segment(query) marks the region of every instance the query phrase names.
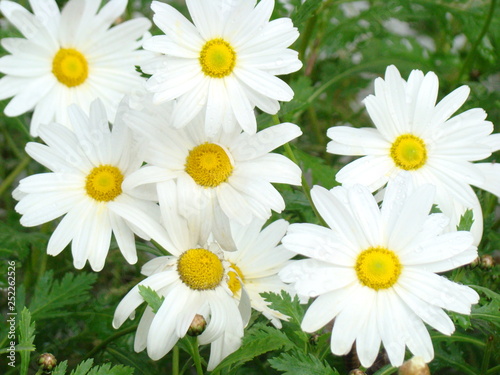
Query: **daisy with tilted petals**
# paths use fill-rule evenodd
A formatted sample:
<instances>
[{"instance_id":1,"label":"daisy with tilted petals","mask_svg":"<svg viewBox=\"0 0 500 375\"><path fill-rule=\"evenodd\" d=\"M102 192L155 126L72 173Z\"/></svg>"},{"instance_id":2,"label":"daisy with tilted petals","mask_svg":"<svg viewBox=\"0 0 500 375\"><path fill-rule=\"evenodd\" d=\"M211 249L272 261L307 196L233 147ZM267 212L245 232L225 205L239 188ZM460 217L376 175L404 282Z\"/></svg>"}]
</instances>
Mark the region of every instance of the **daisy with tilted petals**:
<instances>
[{"instance_id":1,"label":"daisy with tilted petals","mask_svg":"<svg viewBox=\"0 0 500 375\"><path fill-rule=\"evenodd\" d=\"M117 26L110 28L111 24L124 12L128 0L110 0L97 12L102 0L70 0L60 12L55 0L30 0L34 15L15 2L1 0L0 10L7 19L20 30L24 38L2 38L2 46L11 54L0 58L0 72L6 74L0 81L0 99L13 98L5 108L5 115L16 116L35 109L31 121L31 134L37 137L39 125L55 121L66 126L70 126L66 110L73 102L86 110L94 99L99 98L104 102L110 123L114 120L117 106L125 93L144 81L134 67L146 61L150 53L137 50L143 41L139 40L147 31L151 24L149 20L140 18L124 22Z\"/></svg>"},{"instance_id":2,"label":"daisy with tilted petals","mask_svg":"<svg viewBox=\"0 0 500 375\"><path fill-rule=\"evenodd\" d=\"M154 106L146 95L124 113L124 121L135 131L145 139L145 159L148 164L124 180L124 186L130 189L155 183L161 209L167 209L172 201L177 201L184 217L203 216L205 232L217 231L220 225L213 225L217 220L225 222L228 229L228 218L246 226L254 216L263 220L268 219L272 211L281 212L285 207L285 201L271 183L281 183L300 185L301 172L299 167L283 155L269 152L302 134L297 124L285 123L273 126L252 135L243 132L235 126L230 132L219 131L213 136L206 135L204 118L198 116L190 122L189 126L178 130L168 125L172 124L170 117L172 102ZM167 190L165 183L172 180L177 183Z\"/></svg>"},{"instance_id":3,"label":"daisy with tilted petals","mask_svg":"<svg viewBox=\"0 0 500 375\"><path fill-rule=\"evenodd\" d=\"M242 287L249 297L252 307L256 310L262 312L265 317L271 320L277 328L281 328L280 319L287 319L286 316L275 310L270 309L267 302L261 297L260 293L269 292L280 294L283 289L291 293L291 288L280 280L278 273L285 265L291 263L290 259L296 254L286 249L282 244L278 245L285 234L289 224L284 220L279 220L272 223L261 231L263 221L254 219L249 225L242 226L231 222L231 230L235 245L230 251L224 251L224 258L229 261L233 269L229 274L229 284L231 289L237 292L235 294L239 299Z\"/></svg>"},{"instance_id":4,"label":"daisy with tilted petals","mask_svg":"<svg viewBox=\"0 0 500 375\"><path fill-rule=\"evenodd\" d=\"M482 213L478 199L470 185L480 186L485 183L485 177L481 169L471 162L481 160L490 156L493 150L491 133L493 129L492 122L485 121L486 115L484 110L477 108L468 110L454 117L449 118L466 100L470 91L467 86L462 86L448 95L436 105L438 90L438 78L432 71L425 75L419 70L412 71L407 82L402 79L396 67L390 65L386 71L385 80L379 77L375 81L375 95L368 96L364 102L376 128L362 128L358 129L342 126L330 128L327 134L332 140L327 147L328 152L341 155L367 155L341 168L336 177L338 182L349 185L358 183L368 186L372 192L382 187L397 175L405 171L409 172L415 185L430 183L436 187L435 202L441 211L450 218L450 229L453 231L466 209L474 209L474 224L472 228L476 243L479 243L482 233Z\"/></svg>"},{"instance_id":5,"label":"daisy with tilted petals","mask_svg":"<svg viewBox=\"0 0 500 375\"><path fill-rule=\"evenodd\" d=\"M331 351L338 356L348 354L355 340L357 353L363 367L371 367L382 343L393 366L399 366L403 363L406 345L412 353L428 362L432 360L434 353L431 339L424 322L447 336L454 331L454 324L443 309L470 315L471 304L478 303L479 295L469 287L452 282L436 273L450 270L469 263L477 257L477 249L473 244L473 236L467 231L442 233L449 221L443 213L429 215L434 197L434 186L425 184L411 191L409 181L400 177L388 184L381 210L367 187L360 185L349 187L337 187L329 191L316 185L312 190L312 198L320 214L331 229L311 224L292 224L282 242L286 248L310 258L297 261L281 270L280 275L285 282L293 283L298 294L316 298L306 312L302 324L303 331L315 332L335 318L331 338Z\"/></svg>"},{"instance_id":6,"label":"daisy with tilted petals","mask_svg":"<svg viewBox=\"0 0 500 375\"><path fill-rule=\"evenodd\" d=\"M22 180L13 195L19 202L15 208L21 215L21 224L28 227L40 225L65 215L49 239L47 253L56 256L72 241L71 246L75 268L82 269L88 259L93 271L101 271L110 246L111 234L115 236L118 245L125 259L132 264L137 261L134 233L146 239L153 237L164 247L170 246L170 242L163 227L159 224L160 212L156 203L135 197L135 193L123 188L122 183L125 178L141 166L143 159L139 157L138 150L127 127L118 120L110 131L104 105L97 100L91 104L89 117L75 105L69 108L69 116L75 131L56 123L40 126L39 133L46 145L32 142L27 144L26 151L30 156L53 172L33 175Z\"/></svg>"},{"instance_id":7,"label":"daisy with tilted petals","mask_svg":"<svg viewBox=\"0 0 500 375\"><path fill-rule=\"evenodd\" d=\"M165 222L171 223L167 228L174 245L166 249L173 255L155 258L144 265L142 272L148 277L132 289L117 306L113 322L113 327L118 328L144 301L139 292L139 285L148 286L165 298L161 306L156 313L148 306L140 321L136 334L134 348L138 352L147 348L148 355L154 360L160 359L170 351L180 338L184 337L196 316L201 315L207 323L206 327L198 338L198 344L211 344L211 352L207 370L212 370L225 357L236 350L241 344L245 322L242 316L249 316L249 305L241 305L233 295L236 291L234 282L230 282L231 264L224 260L222 252L218 244L205 240L201 234L200 220L187 220L177 215L177 207L174 201L171 209L166 212Z\"/></svg>"},{"instance_id":8,"label":"daisy with tilted petals","mask_svg":"<svg viewBox=\"0 0 500 375\"><path fill-rule=\"evenodd\" d=\"M174 125L178 127L185 126L198 112L203 111L207 133L212 136L221 126L227 131L237 125L247 132L256 133L256 120L253 110L255 106L268 113L275 114L279 109L279 101L290 101L293 96L292 88L275 76L300 70L302 64L298 59L298 53L287 48L300 36L289 18L285 18L269 21L274 7L274 0L262 0L255 6L256 0L186 0L194 25L171 6L154 0L151 7L154 12L153 22L166 34L152 37L144 43L144 49L164 54L151 63L143 64L140 68L153 75L148 81L148 89L155 93L154 99L156 103L177 99L174 111Z\"/></svg>"}]
</instances>

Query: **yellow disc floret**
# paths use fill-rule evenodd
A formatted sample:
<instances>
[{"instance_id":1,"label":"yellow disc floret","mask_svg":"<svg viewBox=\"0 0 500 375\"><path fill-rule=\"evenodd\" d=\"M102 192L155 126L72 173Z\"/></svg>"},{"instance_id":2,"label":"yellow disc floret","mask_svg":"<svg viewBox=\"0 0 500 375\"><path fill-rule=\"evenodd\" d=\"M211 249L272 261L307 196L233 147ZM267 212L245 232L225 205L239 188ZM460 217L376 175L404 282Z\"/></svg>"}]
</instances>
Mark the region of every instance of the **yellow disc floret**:
<instances>
[{"instance_id":1,"label":"yellow disc floret","mask_svg":"<svg viewBox=\"0 0 500 375\"><path fill-rule=\"evenodd\" d=\"M224 274L224 268L222 262L217 255L210 251L202 248L186 250L179 258L177 264L177 270L181 281L193 290L204 290L213 289L219 285L223 278Z\"/></svg>"},{"instance_id":2,"label":"yellow disc floret","mask_svg":"<svg viewBox=\"0 0 500 375\"><path fill-rule=\"evenodd\" d=\"M85 82L88 76L88 62L84 55L80 52L71 48L61 48L56 54L53 59L52 68L52 72L59 82L60 82L68 87L73 87L78 86Z\"/></svg>"},{"instance_id":3,"label":"yellow disc floret","mask_svg":"<svg viewBox=\"0 0 500 375\"><path fill-rule=\"evenodd\" d=\"M86 178L85 190L88 195L95 200L98 201L108 202L113 200L123 192L121 187L124 177L120 170L116 167L111 165L101 165L101 166L93 168Z\"/></svg>"},{"instance_id":4,"label":"yellow disc floret","mask_svg":"<svg viewBox=\"0 0 500 375\"><path fill-rule=\"evenodd\" d=\"M392 251L382 247L372 247L363 251L358 255L355 266L355 270L359 281L362 284L376 290L391 288L397 281L401 273L402 266L396 254Z\"/></svg>"},{"instance_id":5,"label":"yellow disc floret","mask_svg":"<svg viewBox=\"0 0 500 375\"><path fill-rule=\"evenodd\" d=\"M409 134L403 134L397 138L393 143L390 150L390 155L397 167L406 170L416 170L422 167L427 162L427 149L423 140L415 135Z\"/></svg>"},{"instance_id":6,"label":"yellow disc floret","mask_svg":"<svg viewBox=\"0 0 500 375\"><path fill-rule=\"evenodd\" d=\"M204 143L192 149L189 153L186 159L185 170L193 179L198 185L205 187L215 187L226 181L234 170L227 152L221 146L211 143Z\"/></svg>"},{"instance_id":7,"label":"yellow disc floret","mask_svg":"<svg viewBox=\"0 0 500 375\"><path fill-rule=\"evenodd\" d=\"M244 278L241 269L233 263L231 263L231 267L233 270L228 272L229 279L228 284L229 288L233 293L234 296L242 287L242 282L244 282Z\"/></svg>"},{"instance_id":8,"label":"yellow disc floret","mask_svg":"<svg viewBox=\"0 0 500 375\"><path fill-rule=\"evenodd\" d=\"M222 78L227 76L232 73L236 63L236 54L232 46L224 40L220 38L216 38L205 43L201 50L199 60L203 73L207 76L214 78Z\"/></svg>"}]
</instances>

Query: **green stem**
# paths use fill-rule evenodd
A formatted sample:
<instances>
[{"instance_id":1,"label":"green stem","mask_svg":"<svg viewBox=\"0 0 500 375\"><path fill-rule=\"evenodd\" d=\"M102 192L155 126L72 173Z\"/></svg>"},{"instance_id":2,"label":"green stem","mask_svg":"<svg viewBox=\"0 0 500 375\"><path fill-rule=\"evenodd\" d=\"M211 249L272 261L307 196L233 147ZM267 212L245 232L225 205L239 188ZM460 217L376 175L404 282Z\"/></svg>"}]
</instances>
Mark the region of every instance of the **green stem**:
<instances>
[{"instance_id":1,"label":"green stem","mask_svg":"<svg viewBox=\"0 0 500 375\"><path fill-rule=\"evenodd\" d=\"M23 151L19 150L19 149L9 133L6 128L3 128L3 134L8 145L18 159L21 159L24 155Z\"/></svg>"},{"instance_id":2,"label":"green stem","mask_svg":"<svg viewBox=\"0 0 500 375\"><path fill-rule=\"evenodd\" d=\"M302 35L300 46L298 51L299 53L299 58L300 60L305 62L306 61L305 56L306 49L317 21L317 19L316 15L312 15L307 21L304 31Z\"/></svg>"},{"instance_id":3,"label":"green stem","mask_svg":"<svg viewBox=\"0 0 500 375\"><path fill-rule=\"evenodd\" d=\"M5 179L0 186L0 197L7 189L7 188L11 186L14 181L18 176L28 165L31 159L29 156L25 156L18 165Z\"/></svg>"},{"instance_id":4,"label":"green stem","mask_svg":"<svg viewBox=\"0 0 500 375\"><path fill-rule=\"evenodd\" d=\"M190 340L193 346L193 361L194 361L197 373L197 375L203 375L203 370L201 364L201 358L199 353L199 349L197 339L193 340Z\"/></svg>"},{"instance_id":5,"label":"green stem","mask_svg":"<svg viewBox=\"0 0 500 375\"><path fill-rule=\"evenodd\" d=\"M172 369L172 375L179 375L179 349L177 345L175 345L173 349Z\"/></svg>"},{"instance_id":6,"label":"green stem","mask_svg":"<svg viewBox=\"0 0 500 375\"><path fill-rule=\"evenodd\" d=\"M170 256L171 254L158 243L155 240L151 239L151 243L160 251L163 256Z\"/></svg>"},{"instance_id":7,"label":"green stem","mask_svg":"<svg viewBox=\"0 0 500 375\"><path fill-rule=\"evenodd\" d=\"M326 224L317 210L312 200L310 191L311 189L308 183L303 174L301 176L301 181L302 189L313 210L321 225L326 226ZM285 143L284 146L285 152L290 159L296 164L300 166L299 162L294 153L289 143ZM281 123L278 114L272 115L273 121L276 126Z\"/></svg>"},{"instance_id":8,"label":"green stem","mask_svg":"<svg viewBox=\"0 0 500 375\"><path fill-rule=\"evenodd\" d=\"M110 343L123 336L132 332L136 331L138 324L132 326L122 330L109 337L103 341L93 349L89 352L87 353L83 359L84 360L92 357L97 353L102 350Z\"/></svg>"},{"instance_id":9,"label":"green stem","mask_svg":"<svg viewBox=\"0 0 500 375\"><path fill-rule=\"evenodd\" d=\"M496 0L491 0L490 6L488 14L486 20L480 33L477 39L473 45L466 58L457 79L459 83L465 72L470 70L475 57L476 51L481 42L488 30L492 20L495 9L496 4Z\"/></svg>"},{"instance_id":10,"label":"green stem","mask_svg":"<svg viewBox=\"0 0 500 375\"><path fill-rule=\"evenodd\" d=\"M487 337L486 348L484 352L484 353L481 366L481 374L485 374L487 369L489 365L491 355L493 347L494 337L491 335Z\"/></svg>"},{"instance_id":11,"label":"green stem","mask_svg":"<svg viewBox=\"0 0 500 375\"><path fill-rule=\"evenodd\" d=\"M309 117L318 144L322 145L326 144L325 133L321 127L319 123L317 114L313 106L309 106L307 110L308 112Z\"/></svg>"}]
</instances>

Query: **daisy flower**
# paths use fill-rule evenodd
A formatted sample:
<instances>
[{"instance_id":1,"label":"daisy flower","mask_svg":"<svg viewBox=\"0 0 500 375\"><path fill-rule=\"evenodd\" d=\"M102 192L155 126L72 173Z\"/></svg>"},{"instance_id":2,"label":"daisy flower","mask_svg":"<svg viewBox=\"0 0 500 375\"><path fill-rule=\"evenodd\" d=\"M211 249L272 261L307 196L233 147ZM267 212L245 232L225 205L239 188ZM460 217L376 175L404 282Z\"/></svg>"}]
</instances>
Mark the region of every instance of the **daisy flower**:
<instances>
[{"instance_id":1,"label":"daisy flower","mask_svg":"<svg viewBox=\"0 0 500 375\"><path fill-rule=\"evenodd\" d=\"M247 312L240 311L241 306L233 295L236 291L234 284L230 282L230 263L224 260L221 250L217 243L205 242L200 234L200 221L192 220L188 221L177 215L176 203L167 214L166 222L172 223L167 228L174 244L166 249L173 255L155 258L144 265L142 273L148 277L132 289L118 305L114 315L113 326L117 329L144 301L139 292L139 285L148 286L165 299L156 313L148 306L140 321L135 338L134 349L138 352L147 348L148 355L154 360L160 359L170 351L180 338L184 337L196 316L201 315L208 324L203 332L198 337L198 344L211 344L211 352L207 370L212 370L222 359L240 347L245 323L242 316L249 316L249 306L244 306Z\"/></svg>"},{"instance_id":2,"label":"daisy flower","mask_svg":"<svg viewBox=\"0 0 500 375\"><path fill-rule=\"evenodd\" d=\"M69 116L75 131L56 123L40 126L39 133L46 145L32 142L27 144L26 151L30 156L53 172L33 175L21 180L13 195L19 202L14 209L22 215L21 224L28 227L40 225L65 215L49 239L47 253L56 256L72 241L71 247L75 268L82 269L88 259L93 271L100 271L103 267L110 245L111 233L115 236L118 245L125 259L132 264L137 261L134 233L146 239L153 237L164 247L170 246L170 242L163 227L159 224L160 212L156 203L135 197L133 192L122 187L122 180L141 166L143 159L139 157L138 150L127 127L118 120L110 131L105 108L99 99L91 104L89 117L75 105L69 107Z\"/></svg>"},{"instance_id":3,"label":"daisy flower","mask_svg":"<svg viewBox=\"0 0 500 375\"><path fill-rule=\"evenodd\" d=\"M300 185L301 172L299 167L283 155L269 152L302 134L299 126L289 123L285 123L273 126L252 135L243 132L235 126L230 132L218 131L214 136L208 136L205 132L205 120L199 115L186 127L178 130L171 126L172 103L168 102L161 105L153 105L150 96L144 96L142 100L132 101L131 107L123 116L125 122L135 131L144 137L147 143L145 157L147 164L124 180L124 186L131 189L155 183L161 209L167 209L172 201L177 201L184 217L201 216L205 218L203 223L206 233L218 230L214 224L219 220L228 231L228 222L233 220L243 225L249 224L254 216L265 221L271 214L271 210L281 212L285 207L285 201L271 183L280 183ZM170 190L166 188L165 182L173 180L177 183Z\"/></svg>"},{"instance_id":4,"label":"daisy flower","mask_svg":"<svg viewBox=\"0 0 500 375\"><path fill-rule=\"evenodd\" d=\"M409 181L400 177L389 183L381 209L367 187L360 185L349 187L337 187L329 191L316 185L312 190L312 198L320 214L331 229L311 224L292 224L282 242L286 248L310 258L297 261L281 270L280 275L285 282L293 283L298 294L316 298L307 310L302 323L302 330L313 333L335 318L331 338L331 351L338 356L348 354L355 340L357 353L363 367L370 367L376 359L381 341L393 366L399 366L404 362L405 346L416 356L420 356L427 362L432 360L434 353L431 339L424 322L447 336L454 331L454 324L443 309L470 315L471 304L478 303L479 295L469 287L452 282L436 273L450 270L469 263L477 257L477 249L473 244L473 237L470 232L458 231L441 234L449 221L443 213L429 215L434 197L434 186L425 184L411 191Z\"/></svg>"},{"instance_id":5,"label":"daisy flower","mask_svg":"<svg viewBox=\"0 0 500 375\"><path fill-rule=\"evenodd\" d=\"M87 110L94 99L100 98L105 105L109 122L113 121L118 103L129 90L144 81L134 67L147 60L149 53L137 50L142 42L140 39L152 25L145 17L124 22L110 29L111 24L124 12L128 0L112 0L106 3L98 13L101 0L70 0L60 12L55 0L30 0L34 15L15 2L1 0L0 10L9 21L23 34L24 38L2 38L2 46L11 54L0 58L0 72L6 74L0 81L0 100L13 97L5 109L6 116L17 116L34 109L31 121L31 134L37 137L39 125L55 121L66 126L70 126L66 109L72 102Z\"/></svg>"},{"instance_id":6,"label":"daisy flower","mask_svg":"<svg viewBox=\"0 0 500 375\"><path fill-rule=\"evenodd\" d=\"M239 299L242 287L249 297L252 307L256 310L262 312L265 317L271 320L277 328L281 328L280 319L287 319L287 317L279 312L268 307L268 303L261 297L259 293L268 292L280 293L283 289L291 293L291 288L280 280L278 273L289 261L296 254L286 249L282 244L278 245L285 234L289 224L284 220L277 220L261 231L263 221L255 219L249 225L243 226L231 222L231 231L234 239L235 247L224 252L224 258L230 263L233 270L229 272L229 285Z\"/></svg>"},{"instance_id":7,"label":"daisy flower","mask_svg":"<svg viewBox=\"0 0 500 375\"><path fill-rule=\"evenodd\" d=\"M448 95L436 105L438 90L438 78L432 71L425 75L419 70L412 71L407 82L402 79L396 67L390 65L386 71L385 80L379 77L375 81L375 95L368 96L364 101L368 112L374 123L376 128L362 128L358 129L342 126L330 128L327 134L332 140L327 147L328 152L341 155L366 155L348 164L337 173L336 178L340 183L350 185L359 183L368 186L372 192L382 187L390 180L405 171L411 174L413 183L418 186L427 183L436 186L435 202L439 207L451 220L450 227L454 231L462 214L469 208L474 210L474 223L472 231L478 244L482 233L482 213L478 199L470 185L479 186L485 184L485 177L481 169L471 162L481 160L490 156L493 150L491 136L494 127L491 122L485 121L486 115L484 110L477 108L468 110L454 117L449 118L466 100L470 91L467 86L462 86Z\"/></svg>"},{"instance_id":8,"label":"daisy flower","mask_svg":"<svg viewBox=\"0 0 500 375\"><path fill-rule=\"evenodd\" d=\"M261 0L255 7L256 0L186 0L194 25L171 6L154 0L151 7L154 12L153 22L166 34L148 39L143 45L144 49L164 55L141 67L143 71L152 74L147 86L150 91L155 93L154 99L156 103L177 99L173 114L175 127L185 126L199 112L203 109L207 134L212 135L221 127L228 130L235 125L234 118L242 129L250 133L256 133L256 120L253 110L255 106L268 113L275 114L279 109L279 101L290 101L293 96L292 88L275 76L298 71L302 65L295 50L286 49L300 36L289 18L285 18L269 21L274 7L274 0Z\"/></svg>"}]
</instances>

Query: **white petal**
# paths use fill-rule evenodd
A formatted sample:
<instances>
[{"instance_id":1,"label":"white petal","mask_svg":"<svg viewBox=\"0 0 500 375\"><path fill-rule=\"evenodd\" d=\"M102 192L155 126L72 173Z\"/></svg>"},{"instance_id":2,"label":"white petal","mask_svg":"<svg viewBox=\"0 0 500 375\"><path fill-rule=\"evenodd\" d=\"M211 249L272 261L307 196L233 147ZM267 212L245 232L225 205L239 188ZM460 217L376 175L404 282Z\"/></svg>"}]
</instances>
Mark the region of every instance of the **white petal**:
<instances>
[{"instance_id":1,"label":"white petal","mask_svg":"<svg viewBox=\"0 0 500 375\"><path fill-rule=\"evenodd\" d=\"M317 297L315 301L310 305L305 314L300 327L306 332L315 332L333 320L344 307L347 302L348 304L348 297L353 288L343 288L323 294Z\"/></svg>"},{"instance_id":2,"label":"white petal","mask_svg":"<svg viewBox=\"0 0 500 375\"><path fill-rule=\"evenodd\" d=\"M166 271L151 276L141 282L128 292L126 296L121 300L116 309L113 320L113 328L119 328L138 306L144 302L143 298L139 293L139 285L147 286L156 291L178 279L178 275L176 272Z\"/></svg>"},{"instance_id":3,"label":"white petal","mask_svg":"<svg viewBox=\"0 0 500 375\"><path fill-rule=\"evenodd\" d=\"M239 161L246 160L251 160L270 152L280 146L302 135L302 132L297 125L290 123L283 123L265 129L252 136L241 135L236 142L229 147L230 152L235 159Z\"/></svg>"}]
</instances>

